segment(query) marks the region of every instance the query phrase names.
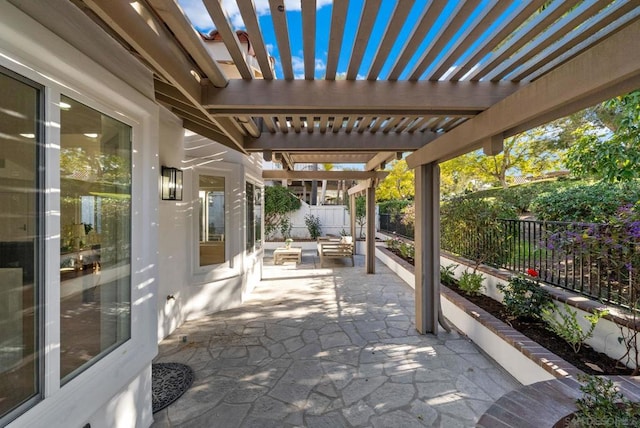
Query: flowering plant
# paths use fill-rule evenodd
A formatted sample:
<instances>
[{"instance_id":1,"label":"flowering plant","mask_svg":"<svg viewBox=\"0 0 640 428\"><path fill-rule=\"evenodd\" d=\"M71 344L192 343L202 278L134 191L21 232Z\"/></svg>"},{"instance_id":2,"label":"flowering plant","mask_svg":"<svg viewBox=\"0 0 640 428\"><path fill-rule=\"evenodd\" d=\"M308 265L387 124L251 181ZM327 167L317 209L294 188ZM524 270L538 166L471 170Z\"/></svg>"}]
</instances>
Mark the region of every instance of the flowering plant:
<instances>
[{"instance_id":1,"label":"flowering plant","mask_svg":"<svg viewBox=\"0 0 640 428\"><path fill-rule=\"evenodd\" d=\"M534 278L537 278L539 275L538 271L537 271L534 269L530 268L526 270L527 275L528 275Z\"/></svg>"}]
</instances>

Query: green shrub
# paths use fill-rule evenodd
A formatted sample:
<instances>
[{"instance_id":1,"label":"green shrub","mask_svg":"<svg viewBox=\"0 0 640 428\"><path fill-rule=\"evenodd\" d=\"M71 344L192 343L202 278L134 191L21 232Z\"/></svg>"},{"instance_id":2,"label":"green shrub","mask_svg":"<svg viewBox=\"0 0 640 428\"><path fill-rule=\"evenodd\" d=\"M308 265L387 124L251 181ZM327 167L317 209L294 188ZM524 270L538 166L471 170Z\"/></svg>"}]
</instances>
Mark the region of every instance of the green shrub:
<instances>
[{"instance_id":1,"label":"green shrub","mask_svg":"<svg viewBox=\"0 0 640 428\"><path fill-rule=\"evenodd\" d=\"M306 214L305 217L305 223L312 239L317 239L322 234L321 230L320 217L310 214Z\"/></svg>"},{"instance_id":2,"label":"green shrub","mask_svg":"<svg viewBox=\"0 0 640 428\"><path fill-rule=\"evenodd\" d=\"M413 243L408 241L403 240L398 238L393 238L385 241L388 249L399 255L403 258L409 261L413 261L415 258L415 247Z\"/></svg>"},{"instance_id":3,"label":"green shrub","mask_svg":"<svg viewBox=\"0 0 640 428\"><path fill-rule=\"evenodd\" d=\"M507 255L507 247L506 243L509 237L505 232L503 226L498 220L504 218L515 218L516 214L513 208L497 201L463 197L450 200L441 205L441 247L444 249L475 261L477 266L482 263L486 263L494 265L500 265Z\"/></svg>"},{"instance_id":4,"label":"green shrub","mask_svg":"<svg viewBox=\"0 0 640 428\"><path fill-rule=\"evenodd\" d=\"M605 377L580 374L577 379L584 384L579 387L584 395L576 400L577 411L572 422L576 427L606 427L617 428L636 427L640 426L640 412L638 406L627 399L621 394L611 379Z\"/></svg>"},{"instance_id":5,"label":"green shrub","mask_svg":"<svg viewBox=\"0 0 640 428\"><path fill-rule=\"evenodd\" d=\"M379 209L379 214L388 214L392 216L400 216L404 208L414 203L413 201L407 200L389 200L387 201L383 201L378 203Z\"/></svg>"},{"instance_id":6,"label":"green shrub","mask_svg":"<svg viewBox=\"0 0 640 428\"><path fill-rule=\"evenodd\" d=\"M581 181L573 180L545 180L511 186L507 188L495 188L479 191L467 196L480 199L493 198L513 207L520 214L530 211L530 206L533 200L540 195L551 192L555 192L575 186Z\"/></svg>"},{"instance_id":7,"label":"green shrub","mask_svg":"<svg viewBox=\"0 0 640 428\"><path fill-rule=\"evenodd\" d=\"M540 181L542 182L531 183L524 185L513 186L501 190L503 191L495 196L505 203L512 206L520 213L524 213L529 212L532 202L539 196L547 193L554 192L571 187L576 184L571 182L559 181Z\"/></svg>"},{"instance_id":8,"label":"green shrub","mask_svg":"<svg viewBox=\"0 0 640 428\"><path fill-rule=\"evenodd\" d=\"M281 186L265 186L265 233L269 238L278 230L284 238L288 237L291 229L291 224L288 214L299 209L301 205L301 201L285 187Z\"/></svg>"},{"instance_id":9,"label":"green shrub","mask_svg":"<svg viewBox=\"0 0 640 428\"><path fill-rule=\"evenodd\" d=\"M589 315L585 315L585 319L591 323L589 329L584 330L577 320L577 311L573 310L565 302L564 307L564 312L556 311L554 306L544 307L542 310L542 318L547 325L547 328L555 333L569 344L570 344L575 353L579 352L582 344L588 339L593 336L593 332L599 320L609 312L607 311L595 311L595 313ZM554 315L556 312L560 318L559 321Z\"/></svg>"},{"instance_id":10,"label":"green shrub","mask_svg":"<svg viewBox=\"0 0 640 428\"><path fill-rule=\"evenodd\" d=\"M531 210L539 220L552 221L599 222L606 222L615 215L619 207L625 205L634 205L640 198L640 184L636 181L621 183L599 183L588 185L582 185L540 195L531 203Z\"/></svg>"},{"instance_id":11,"label":"green shrub","mask_svg":"<svg viewBox=\"0 0 640 428\"><path fill-rule=\"evenodd\" d=\"M459 266L456 264L450 264L446 266L440 266L440 280L442 284L447 285L451 285L455 283L455 269Z\"/></svg>"},{"instance_id":12,"label":"green shrub","mask_svg":"<svg viewBox=\"0 0 640 428\"><path fill-rule=\"evenodd\" d=\"M510 314L517 318L542 319L542 314L544 309L553 306L552 300L550 294L543 289L535 282L528 279L521 275L511 277L507 285L500 284L496 287L503 293L503 303Z\"/></svg>"},{"instance_id":13,"label":"green shrub","mask_svg":"<svg viewBox=\"0 0 640 428\"><path fill-rule=\"evenodd\" d=\"M458 286L465 294L474 296L475 295L480 295L483 288L484 288L483 283L484 279L483 275L473 272L465 271L461 276L458 282Z\"/></svg>"}]
</instances>

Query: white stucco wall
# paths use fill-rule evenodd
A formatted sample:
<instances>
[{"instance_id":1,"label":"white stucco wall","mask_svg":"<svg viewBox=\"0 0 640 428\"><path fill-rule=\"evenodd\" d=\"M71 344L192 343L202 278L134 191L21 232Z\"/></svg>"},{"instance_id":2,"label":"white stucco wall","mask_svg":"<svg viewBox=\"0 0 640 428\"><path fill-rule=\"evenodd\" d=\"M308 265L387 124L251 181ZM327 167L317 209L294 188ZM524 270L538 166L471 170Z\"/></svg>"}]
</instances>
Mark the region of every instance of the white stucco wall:
<instances>
[{"instance_id":1,"label":"white stucco wall","mask_svg":"<svg viewBox=\"0 0 640 428\"><path fill-rule=\"evenodd\" d=\"M623 336L630 337L632 333L627 327L624 327L608 319L601 318L595 328L592 336L584 342L597 351L604 353L615 360L623 357L627 351L624 345L620 342L619 338ZM484 287L482 293L500 302L504 299L501 291L497 288L498 284L506 285L509 281L490 275L485 272L480 272L484 277ZM455 277L458 279L465 270L473 271L473 268L447 257L441 254L440 261L441 266L458 265L455 269ZM569 306L570 310L577 313L577 318L578 322L584 331L588 330L590 325L585 316L591 315L585 311L574 306ZM573 296L568 298L571 301L581 301L588 300L587 297L567 292ZM625 358L621 361L631 367L635 364L635 360L631 354L630 358ZM554 300L557 311L565 313L564 303ZM611 307L608 310L615 313L618 309ZM560 320L560 317L556 315L556 319Z\"/></svg>"},{"instance_id":2,"label":"white stucco wall","mask_svg":"<svg viewBox=\"0 0 640 428\"><path fill-rule=\"evenodd\" d=\"M45 198L46 222L45 294L44 345L44 388L41 400L7 426L12 427L80 427L88 423L93 427L145 427L151 425L150 363L157 351L156 303L158 270L157 250L158 246L158 195L147 190L157 188L158 105L142 94L153 82L151 73L141 71L129 54L120 48L120 56L107 55L104 50L94 49L90 58L8 2L0 2L0 65L45 86L46 90L46 137L48 166L55 166L59 158L59 110L55 105L61 94L67 95L93 108L115 117L131 126L133 131L132 239L131 338L64 385L60 386L60 342L59 222L59 192L48 191ZM65 37L94 38L98 47L104 39L104 32L88 22L79 23L73 19L89 20L85 15L76 16L77 9L70 2L38 2L40 12L45 16L67 20ZM135 69L135 77L126 82L98 64L109 57L122 74ZM59 169L48 167L45 180L50 190L59 187ZM85 31L73 31L82 26Z\"/></svg>"},{"instance_id":3,"label":"white stucco wall","mask_svg":"<svg viewBox=\"0 0 640 428\"><path fill-rule=\"evenodd\" d=\"M159 201L159 247L160 275L157 313L158 341L172 332L185 321L241 305L261 279L262 250L251 253L245 251L246 223L245 184L247 180L258 185L262 184L261 158L257 155L248 157L201 136L193 134L185 138L181 123L167 110L161 114L159 164L181 168L183 172L183 201ZM215 266L200 267L198 252L198 174L225 176L225 222L225 251L230 262Z\"/></svg>"},{"instance_id":4,"label":"white stucco wall","mask_svg":"<svg viewBox=\"0 0 640 428\"><path fill-rule=\"evenodd\" d=\"M191 231L187 221L188 201L167 201L159 200L159 234L158 241L159 281L157 306L158 340L164 338L184 322L186 318L184 313L185 289L188 283L187 272L187 253L189 249L187 237ZM159 165L173 167L182 168L184 156L184 131L181 120L165 109L161 107Z\"/></svg>"}]
</instances>

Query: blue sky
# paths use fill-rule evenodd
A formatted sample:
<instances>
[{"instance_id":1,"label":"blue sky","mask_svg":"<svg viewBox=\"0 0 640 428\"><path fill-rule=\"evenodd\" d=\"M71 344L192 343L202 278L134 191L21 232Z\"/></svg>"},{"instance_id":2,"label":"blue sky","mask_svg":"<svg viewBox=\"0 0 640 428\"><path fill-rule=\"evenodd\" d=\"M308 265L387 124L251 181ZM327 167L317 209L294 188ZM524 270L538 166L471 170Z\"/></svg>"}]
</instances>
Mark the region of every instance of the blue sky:
<instances>
[{"instance_id":1,"label":"blue sky","mask_svg":"<svg viewBox=\"0 0 640 428\"><path fill-rule=\"evenodd\" d=\"M332 0L317 0L316 37L316 66L315 77L324 79L329 37L332 6ZM304 77L300 0L285 0L294 72L297 78ZM357 78L365 78L389 20L392 15L396 2L395 0L383 0L374 27L372 40L376 42L368 44ZM342 74L346 72L364 0L350 0L342 47L337 72ZM427 2L418 0L414 5L391 53L380 74L380 78L386 78L393 65L393 58L397 57L404 43L409 39L413 28L424 12ZM214 26L201 0L178 0L180 4L194 26L203 33L208 33ZM254 0L265 42L271 54L278 58L276 41L269 9L268 0ZM452 1L447 3L441 19L436 22L409 63L409 71L447 23L447 17L458 8L461 2ZM223 0L223 3L236 30L245 28L234 0ZM486 11L493 2L492 0L483 0L477 9L469 18L463 29L480 17L482 12ZM281 65L278 61L276 67L276 78L283 78ZM516 1L503 15L503 18L514 10L520 2ZM471 46L462 57L468 56L475 46ZM399 77L405 80L407 72ZM484 34L488 34L493 28L489 28Z\"/></svg>"}]
</instances>

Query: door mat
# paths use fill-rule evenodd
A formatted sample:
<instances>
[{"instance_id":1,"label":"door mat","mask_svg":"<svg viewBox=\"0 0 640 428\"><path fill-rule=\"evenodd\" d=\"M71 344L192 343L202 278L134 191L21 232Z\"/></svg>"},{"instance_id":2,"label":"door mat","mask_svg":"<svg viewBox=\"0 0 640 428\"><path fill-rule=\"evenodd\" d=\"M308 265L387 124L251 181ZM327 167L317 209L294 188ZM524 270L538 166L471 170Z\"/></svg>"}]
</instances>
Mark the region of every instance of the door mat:
<instances>
[{"instance_id":1,"label":"door mat","mask_svg":"<svg viewBox=\"0 0 640 428\"><path fill-rule=\"evenodd\" d=\"M154 363L152 366L152 404L153 414L168 406L180 397L183 393L187 391L193 382L194 378L193 370L187 365L176 363Z\"/></svg>"}]
</instances>

